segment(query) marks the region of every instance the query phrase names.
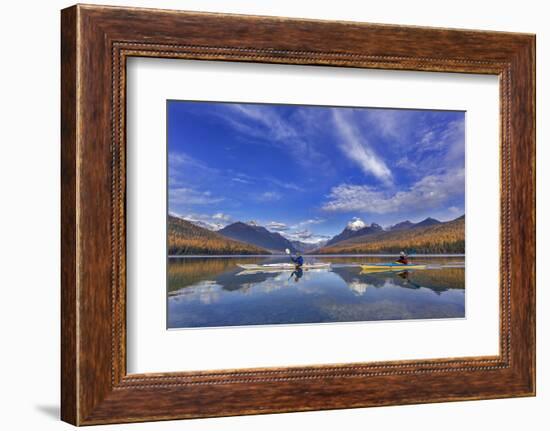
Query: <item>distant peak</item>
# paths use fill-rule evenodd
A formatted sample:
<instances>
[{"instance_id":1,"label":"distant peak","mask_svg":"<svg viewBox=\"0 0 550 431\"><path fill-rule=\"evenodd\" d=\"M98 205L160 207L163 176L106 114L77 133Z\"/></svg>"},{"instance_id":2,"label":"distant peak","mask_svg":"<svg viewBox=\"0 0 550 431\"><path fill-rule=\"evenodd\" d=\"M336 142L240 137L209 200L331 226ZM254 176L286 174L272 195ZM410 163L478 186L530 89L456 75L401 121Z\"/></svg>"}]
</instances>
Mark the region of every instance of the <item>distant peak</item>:
<instances>
[{"instance_id":1,"label":"distant peak","mask_svg":"<svg viewBox=\"0 0 550 431\"><path fill-rule=\"evenodd\" d=\"M442 222L438 220L431 217L427 217L427 218L423 220L415 225L417 227L429 227L429 226L441 224Z\"/></svg>"},{"instance_id":2,"label":"distant peak","mask_svg":"<svg viewBox=\"0 0 550 431\"><path fill-rule=\"evenodd\" d=\"M252 220L246 222L247 225L256 227L261 226L256 221Z\"/></svg>"},{"instance_id":3,"label":"distant peak","mask_svg":"<svg viewBox=\"0 0 550 431\"><path fill-rule=\"evenodd\" d=\"M428 217L426 218L417 224L437 224L441 223L440 221L436 219L431 217Z\"/></svg>"},{"instance_id":4,"label":"distant peak","mask_svg":"<svg viewBox=\"0 0 550 431\"><path fill-rule=\"evenodd\" d=\"M346 229L353 231L357 231L367 226L365 222L359 218L355 216L352 220L347 223Z\"/></svg>"}]
</instances>

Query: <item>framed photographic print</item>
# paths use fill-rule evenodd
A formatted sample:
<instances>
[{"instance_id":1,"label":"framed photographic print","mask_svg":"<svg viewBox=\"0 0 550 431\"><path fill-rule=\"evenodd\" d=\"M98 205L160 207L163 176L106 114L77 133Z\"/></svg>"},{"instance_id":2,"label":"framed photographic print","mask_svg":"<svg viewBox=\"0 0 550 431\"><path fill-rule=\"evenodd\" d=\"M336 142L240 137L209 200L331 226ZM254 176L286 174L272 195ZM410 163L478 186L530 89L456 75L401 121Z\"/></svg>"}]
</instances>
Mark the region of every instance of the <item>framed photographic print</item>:
<instances>
[{"instance_id":1,"label":"framed photographic print","mask_svg":"<svg viewBox=\"0 0 550 431\"><path fill-rule=\"evenodd\" d=\"M62 420L80 425L526 396L535 395L535 125L534 35L79 5L62 11Z\"/></svg>"},{"instance_id":2,"label":"framed photographic print","mask_svg":"<svg viewBox=\"0 0 550 431\"><path fill-rule=\"evenodd\" d=\"M341 322L465 317L465 254L464 112L445 111L207 102L170 100L167 105L168 127L168 325L170 329L200 327ZM377 217L377 222L365 223L364 217Z\"/></svg>"}]
</instances>

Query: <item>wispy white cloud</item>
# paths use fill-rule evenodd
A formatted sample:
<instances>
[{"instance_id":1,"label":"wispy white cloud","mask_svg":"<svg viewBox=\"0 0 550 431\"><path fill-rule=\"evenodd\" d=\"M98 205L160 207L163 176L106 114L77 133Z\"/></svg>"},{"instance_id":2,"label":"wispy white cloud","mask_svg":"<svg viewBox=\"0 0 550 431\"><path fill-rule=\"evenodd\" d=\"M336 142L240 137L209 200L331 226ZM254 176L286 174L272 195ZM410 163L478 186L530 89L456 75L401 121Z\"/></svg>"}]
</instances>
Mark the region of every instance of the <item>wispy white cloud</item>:
<instances>
[{"instance_id":1,"label":"wispy white cloud","mask_svg":"<svg viewBox=\"0 0 550 431\"><path fill-rule=\"evenodd\" d=\"M252 184L253 182L251 180L239 177L232 177L231 180L238 183L245 184Z\"/></svg>"},{"instance_id":2,"label":"wispy white cloud","mask_svg":"<svg viewBox=\"0 0 550 431\"><path fill-rule=\"evenodd\" d=\"M224 177L224 172L209 166L205 163L190 156L184 152L170 151L168 157L168 181L170 189L185 188L201 189L204 183L207 183L214 178L219 178Z\"/></svg>"},{"instance_id":3,"label":"wispy white cloud","mask_svg":"<svg viewBox=\"0 0 550 431\"><path fill-rule=\"evenodd\" d=\"M464 194L464 169L458 169L443 174L426 176L415 183L408 189L395 192L389 192L366 185L341 184L333 188L328 196L328 200L322 207L325 211L340 212L363 212L377 214L393 213L398 211L402 212L436 207L443 204L453 198Z\"/></svg>"},{"instance_id":4,"label":"wispy white cloud","mask_svg":"<svg viewBox=\"0 0 550 431\"><path fill-rule=\"evenodd\" d=\"M450 206L447 211L450 215L457 216L464 213L464 210L456 206Z\"/></svg>"},{"instance_id":5,"label":"wispy white cloud","mask_svg":"<svg viewBox=\"0 0 550 431\"><path fill-rule=\"evenodd\" d=\"M218 173L219 171L192 157L185 153L181 152L171 151L168 156L168 162L169 170L178 172L177 171L181 169L195 169L206 172L211 173Z\"/></svg>"},{"instance_id":6,"label":"wispy white cloud","mask_svg":"<svg viewBox=\"0 0 550 431\"><path fill-rule=\"evenodd\" d=\"M170 188L169 193L169 204L182 205L182 204L189 205L206 205L210 204L219 203L225 199L222 197L213 196L210 191L198 191L188 187L179 187L175 188Z\"/></svg>"},{"instance_id":7,"label":"wispy white cloud","mask_svg":"<svg viewBox=\"0 0 550 431\"><path fill-rule=\"evenodd\" d=\"M281 222L271 221L264 226L269 230L277 232L285 231L289 229L289 226L286 224Z\"/></svg>"},{"instance_id":8,"label":"wispy white cloud","mask_svg":"<svg viewBox=\"0 0 550 431\"><path fill-rule=\"evenodd\" d=\"M270 132L271 137L279 141L299 138L300 136L297 130L291 124L280 117L274 110L267 106L261 105L230 104L226 106L251 120L255 121L261 125Z\"/></svg>"},{"instance_id":9,"label":"wispy white cloud","mask_svg":"<svg viewBox=\"0 0 550 431\"><path fill-rule=\"evenodd\" d=\"M219 212L212 215L212 217L214 220L218 220L226 222L230 221L233 218L227 214L226 214Z\"/></svg>"},{"instance_id":10,"label":"wispy white cloud","mask_svg":"<svg viewBox=\"0 0 550 431\"><path fill-rule=\"evenodd\" d=\"M432 121L430 124L419 124L413 144L409 147L404 146L407 149L406 156L408 163L399 166L412 172L418 172L427 173L436 169L446 168L449 169L455 169L459 167L464 167L465 159L465 128L464 117L443 124Z\"/></svg>"},{"instance_id":11,"label":"wispy white cloud","mask_svg":"<svg viewBox=\"0 0 550 431\"><path fill-rule=\"evenodd\" d=\"M279 193L274 191L267 191L260 194L256 197L257 201L262 202L272 202L280 200L283 196Z\"/></svg>"},{"instance_id":12,"label":"wispy white cloud","mask_svg":"<svg viewBox=\"0 0 550 431\"><path fill-rule=\"evenodd\" d=\"M448 124L448 125L443 131L440 138L442 142L444 142L445 147L448 148L446 155L446 160L449 165L458 163L463 166L465 157L465 124L464 119L454 121Z\"/></svg>"},{"instance_id":13,"label":"wispy white cloud","mask_svg":"<svg viewBox=\"0 0 550 431\"><path fill-rule=\"evenodd\" d=\"M369 127L375 128L379 134L385 137L390 138L393 140L401 141L404 135L405 123L407 123L409 111L405 110L389 109L374 109L365 111L366 116Z\"/></svg>"},{"instance_id":14,"label":"wispy white cloud","mask_svg":"<svg viewBox=\"0 0 550 431\"><path fill-rule=\"evenodd\" d=\"M315 218L313 219L309 219L301 221L292 226L295 229L299 229L307 226L319 224L325 222L325 219L319 218Z\"/></svg>"},{"instance_id":15,"label":"wispy white cloud","mask_svg":"<svg viewBox=\"0 0 550 431\"><path fill-rule=\"evenodd\" d=\"M310 109L297 109L292 117L284 117L276 108L266 105L244 104L225 104L222 109L218 110L215 115L222 119L231 127L244 136L255 139L257 143L282 149L297 162L306 167L319 167L324 166L325 171L330 168L330 164L326 157L318 150L314 136L313 131L303 126L304 122L311 122L318 116Z\"/></svg>"},{"instance_id":16,"label":"wispy white cloud","mask_svg":"<svg viewBox=\"0 0 550 431\"><path fill-rule=\"evenodd\" d=\"M454 113L452 121L448 121L449 116L442 112L434 111L427 111L387 109L372 109L361 113L367 127L362 129L371 138L376 142L383 142L386 149L385 151L391 155L387 157L387 163L390 169L398 168L407 171L409 175L422 177L436 169L443 167L450 169L464 166L465 131L464 114ZM395 178L397 174L393 172Z\"/></svg>"},{"instance_id":17,"label":"wispy white cloud","mask_svg":"<svg viewBox=\"0 0 550 431\"><path fill-rule=\"evenodd\" d=\"M313 232L312 232L308 229L304 229L302 230L298 230L288 234L291 235L297 239L302 241L309 240L314 236Z\"/></svg>"},{"instance_id":18,"label":"wispy white cloud","mask_svg":"<svg viewBox=\"0 0 550 431\"><path fill-rule=\"evenodd\" d=\"M284 189L295 191L304 191L304 189L291 182L287 182L279 180L275 178L269 177L265 177L264 180L269 183L274 185L277 187Z\"/></svg>"},{"instance_id":19,"label":"wispy white cloud","mask_svg":"<svg viewBox=\"0 0 550 431\"><path fill-rule=\"evenodd\" d=\"M191 213L181 214L170 211L170 215L172 215L191 222L196 225L210 230L215 231L220 229L226 226L232 222L232 217L226 214L219 213L213 214L205 214Z\"/></svg>"},{"instance_id":20,"label":"wispy white cloud","mask_svg":"<svg viewBox=\"0 0 550 431\"><path fill-rule=\"evenodd\" d=\"M315 244L330 238L329 236L325 235L317 234L306 228L303 226L320 223L322 219L311 219L290 226L284 222L272 221L265 224L265 227L269 230L280 234L290 241L299 241L312 244Z\"/></svg>"},{"instance_id":21,"label":"wispy white cloud","mask_svg":"<svg viewBox=\"0 0 550 431\"><path fill-rule=\"evenodd\" d=\"M291 226L282 222L271 221L264 226L269 230L280 234L290 241L299 241L311 244L316 244L331 238L328 236L314 233L310 229L304 228L304 226L319 223L320 221L316 219L311 219Z\"/></svg>"},{"instance_id":22,"label":"wispy white cloud","mask_svg":"<svg viewBox=\"0 0 550 431\"><path fill-rule=\"evenodd\" d=\"M340 109L333 109L332 112L333 121L340 138L338 144L343 153L351 160L358 164L364 173L373 176L385 184L392 184L392 173L384 161L376 153L369 143L366 137L362 135L351 119L352 112L345 113Z\"/></svg>"},{"instance_id":23,"label":"wispy white cloud","mask_svg":"<svg viewBox=\"0 0 550 431\"><path fill-rule=\"evenodd\" d=\"M308 229L299 229L301 230L286 231L281 233L284 237L291 241L298 241L310 244L317 244L323 241L330 239L330 236L326 235L317 234Z\"/></svg>"},{"instance_id":24,"label":"wispy white cloud","mask_svg":"<svg viewBox=\"0 0 550 431\"><path fill-rule=\"evenodd\" d=\"M446 123L443 128L437 124L433 124L420 128L416 142L414 147L416 152L422 153L428 151L432 151L445 150L447 154L456 150L460 150L459 156L463 157L464 153L465 126L463 118Z\"/></svg>"},{"instance_id":25,"label":"wispy white cloud","mask_svg":"<svg viewBox=\"0 0 550 431\"><path fill-rule=\"evenodd\" d=\"M427 149L432 149L439 148L441 144L441 142L437 140L436 139L436 133L433 129L431 130L425 130L422 134L419 141L418 146L422 149L426 150Z\"/></svg>"}]
</instances>

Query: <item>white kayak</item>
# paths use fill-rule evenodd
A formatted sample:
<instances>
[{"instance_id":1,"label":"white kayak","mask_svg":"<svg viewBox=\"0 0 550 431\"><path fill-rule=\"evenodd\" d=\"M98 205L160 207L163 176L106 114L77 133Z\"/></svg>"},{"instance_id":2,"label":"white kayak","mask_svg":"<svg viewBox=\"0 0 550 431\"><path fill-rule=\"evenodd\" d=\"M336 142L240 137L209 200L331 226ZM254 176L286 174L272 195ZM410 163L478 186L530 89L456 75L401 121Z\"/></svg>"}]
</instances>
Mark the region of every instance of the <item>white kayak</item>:
<instances>
[{"instance_id":1,"label":"white kayak","mask_svg":"<svg viewBox=\"0 0 550 431\"><path fill-rule=\"evenodd\" d=\"M298 268L295 264L289 263L275 263L273 264L264 264L260 265L256 264L236 264L241 268L247 271L293 271ZM303 270L324 269L330 268L331 263L306 263L299 267Z\"/></svg>"}]
</instances>

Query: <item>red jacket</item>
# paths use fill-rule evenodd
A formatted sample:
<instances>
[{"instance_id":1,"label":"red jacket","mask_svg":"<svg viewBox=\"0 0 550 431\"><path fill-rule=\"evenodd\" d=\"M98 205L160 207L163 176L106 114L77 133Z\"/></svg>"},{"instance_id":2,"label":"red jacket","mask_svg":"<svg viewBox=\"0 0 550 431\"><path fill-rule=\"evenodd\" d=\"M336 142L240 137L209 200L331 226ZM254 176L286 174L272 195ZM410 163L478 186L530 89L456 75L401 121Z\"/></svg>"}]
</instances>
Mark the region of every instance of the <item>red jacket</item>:
<instances>
[{"instance_id":1,"label":"red jacket","mask_svg":"<svg viewBox=\"0 0 550 431\"><path fill-rule=\"evenodd\" d=\"M408 260L406 256L400 256L397 260L396 262L401 263L406 265L408 264Z\"/></svg>"}]
</instances>

